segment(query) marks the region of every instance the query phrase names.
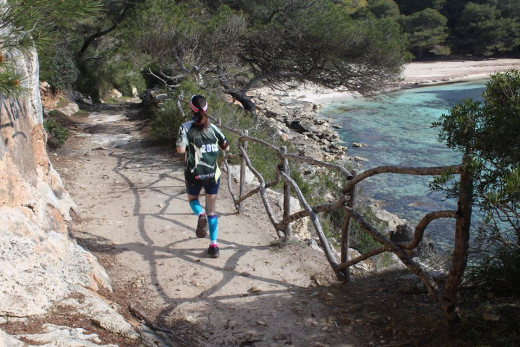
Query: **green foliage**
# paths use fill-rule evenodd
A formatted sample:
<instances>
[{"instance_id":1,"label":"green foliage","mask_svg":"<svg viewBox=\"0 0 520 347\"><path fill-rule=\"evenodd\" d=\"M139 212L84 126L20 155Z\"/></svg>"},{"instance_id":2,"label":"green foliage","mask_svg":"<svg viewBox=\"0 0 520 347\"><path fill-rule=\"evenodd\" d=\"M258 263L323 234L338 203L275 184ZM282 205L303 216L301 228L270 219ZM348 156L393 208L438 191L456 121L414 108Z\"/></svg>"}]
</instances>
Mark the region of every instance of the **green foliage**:
<instances>
[{"instance_id":1,"label":"green foliage","mask_svg":"<svg viewBox=\"0 0 520 347\"><path fill-rule=\"evenodd\" d=\"M498 300L488 301L484 295L484 300L477 293L476 298L470 301L467 305L471 312L463 314L460 324L456 332L457 340L457 344L449 344L449 346L490 346L513 347L518 346L518 337L520 334L520 326L518 323L518 318L520 314L520 309L518 303L515 299L507 298L504 300Z\"/></svg>"},{"instance_id":2,"label":"green foliage","mask_svg":"<svg viewBox=\"0 0 520 347\"><path fill-rule=\"evenodd\" d=\"M493 293L499 295L513 295L520 296L520 248L516 245L504 243L500 243L491 250L488 249L479 253L480 255L476 262L468 266L468 274L467 279L470 285L476 288L483 293Z\"/></svg>"},{"instance_id":3,"label":"green foliage","mask_svg":"<svg viewBox=\"0 0 520 347\"><path fill-rule=\"evenodd\" d=\"M180 84L178 88L174 91L169 93L169 99L165 101L160 105L153 107L150 111L152 120L151 123L152 134L157 140L166 141L174 145L177 139L178 131L181 124L190 120L192 114L187 101L191 95L197 94L201 94L205 96L208 102L209 107L208 112L211 116L224 119L222 123L226 124L233 117L235 111L231 105L223 101L222 95L215 91L201 90L197 83L191 80L186 80ZM181 100L180 103L182 110L178 107L177 100ZM228 137L228 142L232 142Z\"/></svg>"},{"instance_id":4,"label":"green foliage","mask_svg":"<svg viewBox=\"0 0 520 347\"><path fill-rule=\"evenodd\" d=\"M381 246L381 244L375 240L364 231L356 222L352 222L351 243L351 247L357 250L362 253L377 248ZM362 214L364 219L368 221L376 230L384 230L386 226L386 223L378 219L370 207L365 205L359 205L361 206L356 206L356 210L361 214Z\"/></svg>"},{"instance_id":5,"label":"green foliage","mask_svg":"<svg viewBox=\"0 0 520 347\"><path fill-rule=\"evenodd\" d=\"M449 46L439 45L435 45L431 48L430 52L437 56L449 56L451 53L452 52L450 47Z\"/></svg>"},{"instance_id":6,"label":"green foliage","mask_svg":"<svg viewBox=\"0 0 520 347\"><path fill-rule=\"evenodd\" d=\"M0 93L10 96L16 96L21 94L25 89L21 86L21 82L24 77L17 70L9 61L6 62L6 57L0 54Z\"/></svg>"},{"instance_id":7,"label":"green foliage","mask_svg":"<svg viewBox=\"0 0 520 347\"><path fill-rule=\"evenodd\" d=\"M395 0L402 14L408 16L422 11L426 9L431 9L439 11L443 8L447 1L448 0Z\"/></svg>"},{"instance_id":8,"label":"green foliage","mask_svg":"<svg viewBox=\"0 0 520 347\"><path fill-rule=\"evenodd\" d=\"M407 17L403 17L402 24L409 43L409 49L413 52L417 52L418 58L422 59L423 50L429 50L433 52L441 53L447 51L440 48L439 47L444 40L448 37L447 19L437 11L431 8L427 8L419 12L416 12Z\"/></svg>"},{"instance_id":9,"label":"green foliage","mask_svg":"<svg viewBox=\"0 0 520 347\"><path fill-rule=\"evenodd\" d=\"M467 100L453 107L448 115L443 115L440 122L433 124L441 127L440 139L446 141L447 146L462 152L473 157L473 169L475 173L475 191L479 199L480 206L491 215L490 220L505 220L510 224L515 233L519 232L520 197L518 188L520 184L520 144L518 140L520 136L520 73L514 70L500 74L495 74L487 84L483 97L483 102Z\"/></svg>"},{"instance_id":10,"label":"green foliage","mask_svg":"<svg viewBox=\"0 0 520 347\"><path fill-rule=\"evenodd\" d=\"M79 71L73 58L73 53L66 47L58 43L50 48L43 50L39 57L40 61L40 79L47 82L52 86L59 89L66 89L76 81L79 75Z\"/></svg>"},{"instance_id":11,"label":"green foliage","mask_svg":"<svg viewBox=\"0 0 520 347\"><path fill-rule=\"evenodd\" d=\"M103 93L103 91L107 91L111 87L106 80L103 79L103 74L100 73L100 71L90 70L89 74L78 79L75 85L76 89L90 96L94 102L99 102Z\"/></svg>"},{"instance_id":12,"label":"green foliage","mask_svg":"<svg viewBox=\"0 0 520 347\"><path fill-rule=\"evenodd\" d=\"M183 121L182 115L178 109L176 102L173 100L168 100L163 103L160 108L153 112L153 115L151 125L151 130L155 138L162 141L167 141L174 144L177 138L178 130Z\"/></svg>"},{"instance_id":13,"label":"green foliage","mask_svg":"<svg viewBox=\"0 0 520 347\"><path fill-rule=\"evenodd\" d=\"M251 68L255 76L268 76L272 80L280 79L284 76L278 72L282 71L288 75L312 81L324 86L333 87L344 86L364 94L379 90L383 84L391 81L393 76L399 72L404 61L404 47L398 24L393 19L387 18L378 19L370 17L353 20L347 11L338 9L338 7L320 3L308 8L299 8L282 16L276 15L269 17L269 23L250 30L243 58L254 63ZM292 47L281 51L279 47Z\"/></svg>"},{"instance_id":14,"label":"green foliage","mask_svg":"<svg viewBox=\"0 0 520 347\"><path fill-rule=\"evenodd\" d=\"M489 4L479 4L470 2L465 7L460 16L456 29L457 34L465 38L461 43L462 46L468 46L472 53L476 55L490 56L498 52L508 52L520 46L520 25L517 18L506 18L502 16L501 11L494 6Z\"/></svg>"},{"instance_id":15,"label":"green foliage","mask_svg":"<svg viewBox=\"0 0 520 347\"><path fill-rule=\"evenodd\" d=\"M54 50L53 44L59 41L58 47L64 42L62 32L56 28L67 30L73 30L78 22L98 12L100 8L100 2L93 0L78 1L74 0L51 1L41 0L26 1L22 0L9 0L4 4L0 4L0 20L1 26L4 30L0 38L2 44L1 61L0 91L6 94L16 94L24 90L18 88L19 82L24 77L19 75L11 65L10 58L15 50L24 51L35 46L42 50L48 49L59 54L47 57L48 66L42 63L42 71L46 72L52 81L54 76L56 81L60 85L65 81L69 81L75 78L76 74L74 67L70 63L72 58L68 55L60 55L60 49Z\"/></svg>"},{"instance_id":16,"label":"green foliage","mask_svg":"<svg viewBox=\"0 0 520 347\"><path fill-rule=\"evenodd\" d=\"M479 231L479 238L486 255L472 272L480 274L486 282L495 283L500 276L502 281L511 281L511 270L518 266L520 243L520 144L518 140L520 136L520 72L513 70L507 72L492 75L491 80L487 83L482 102L467 99L462 103L453 107L448 115L442 115L441 120L433 125L440 127L440 139L446 141L448 147L455 149L471 157L472 161L469 169L473 172L475 205L485 213L485 220ZM445 187L451 194L456 194L458 187L456 183ZM447 182L446 176L443 183Z\"/></svg>"},{"instance_id":17,"label":"green foliage","mask_svg":"<svg viewBox=\"0 0 520 347\"><path fill-rule=\"evenodd\" d=\"M3 27L9 28L9 34L5 35L0 38L3 48L9 50L14 48L21 49L33 47L35 40L37 44L50 44L53 40L56 27L67 29L73 29L78 21L70 19L75 19L88 17L96 13L100 10L100 1L96 0L84 0L80 1L72 0L51 1L45 0L34 0L30 1L20 0L8 0L6 4L0 5L0 19Z\"/></svg>"},{"instance_id":18,"label":"green foliage","mask_svg":"<svg viewBox=\"0 0 520 347\"><path fill-rule=\"evenodd\" d=\"M297 184L301 191L304 196L311 196L311 200L313 195L309 195L312 193L312 186L305 178L305 177L301 171L301 166L296 164L297 163L289 163L293 165L290 165L291 177L295 182Z\"/></svg>"},{"instance_id":19,"label":"green foliage","mask_svg":"<svg viewBox=\"0 0 520 347\"><path fill-rule=\"evenodd\" d=\"M237 106L221 101L214 100L210 106L214 105L211 113L216 117L221 120L222 124L236 130L248 130L248 136L264 140L278 147L289 145L281 141L276 130L264 120L253 118L242 109ZM267 184L268 183L275 180L276 176L275 166L281 165L277 153L278 152L250 141L247 145L247 151L253 166L263 177ZM239 144L238 140L239 135L224 131L229 142L232 153L240 153L238 148ZM211 94L215 96L220 94ZM239 164L238 162L233 164Z\"/></svg>"},{"instance_id":20,"label":"green foliage","mask_svg":"<svg viewBox=\"0 0 520 347\"><path fill-rule=\"evenodd\" d=\"M52 113L49 118L44 121L44 128L48 136L47 140L47 144L50 148L55 149L62 147L69 136L69 130L61 124L58 120L54 118Z\"/></svg>"},{"instance_id":21,"label":"green foliage","mask_svg":"<svg viewBox=\"0 0 520 347\"><path fill-rule=\"evenodd\" d=\"M103 91L110 91L110 89L115 88L121 92L125 96L132 96L132 88L135 87L138 91L142 91L146 89L146 81L141 71L136 71L134 66L131 62L121 59L110 59L100 67L103 73L99 75L99 80L97 83L101 86L105 86Z\"/></svg>"},{"instance_id":22,"label":"green foliage","mask_svg":"<svg viewBox=\"0 0 520 347\"><path fill-rule=\"evenodd\" d=\"M146 2L139 6L133 17L131 23L127 23L118 34L122 43L120 51L122 59L139 65L140 69L149 70L153 72L157 82L163 84L176 84L187 78L202 78L199 72L215 68L217 64L224 68L231 63L236 69L240 66L234 66L238 58L236 52L240 44L241 33L245 28L245 17L226 6L220 6L216 12L206 11L204 7L182 2L178 3L165 0Z\"/></svg>"},{"instance_id":23,"label":"green foliage","mask_svg":"<svg viewBox=\"0 0 520 347\"><path fill-rule=\"evenodd\" d=\"M367 9L378 18L389 17L393 17L397 18L400 14L399 9L397 5L394 0L369 0L368 3Z\"/></svg>"}]
</instances>

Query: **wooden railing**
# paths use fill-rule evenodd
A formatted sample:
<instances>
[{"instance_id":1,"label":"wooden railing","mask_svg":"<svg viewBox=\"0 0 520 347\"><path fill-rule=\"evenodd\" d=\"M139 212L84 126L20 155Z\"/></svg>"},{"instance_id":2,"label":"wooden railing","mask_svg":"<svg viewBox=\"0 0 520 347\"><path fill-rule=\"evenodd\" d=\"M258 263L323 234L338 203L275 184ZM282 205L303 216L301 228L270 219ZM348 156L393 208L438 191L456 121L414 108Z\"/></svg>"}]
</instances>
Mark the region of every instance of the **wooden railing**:
<instances>
[{"instance_id":1,"label":"wooden railing","mask_svg":"<svg viewBox=\"0 0 520 347\"><path fill-rule=\"evenodd\" d=\"M382 166L370 169L358 174L349 171L342 166L288 153L286 147L277 147L265 141L249 136L247 131L239 131L223 125L219 121L220 128L238 135L238 153L225 155L222 160L229 174L229 160L233 159L241 161L238 194L233 187L232 176L228 174L229 190L239 214L242 210L242 202L256 194L260 195L267 215L280 238L286 240L291 238L291 223L302 218L309 217L325 253L327 260L339 279L350 282L350 267L358 263L383 252L393 252L402 262L407 267L422 280L430 294L437 299L446 313L448 321L456 319L457 295L466 263L469 237L469 225L471 214L471 196L472 174L464 169L466 164L437 167L414 167ZM396 243L372 226L355 208L356 185L366 179L379 174L438 175L447 173L460 175L461 187L458 200L457 210L431 212L425 215L415 227L413 240L408 243ZM443 294L429 272L413 259L413 255L423 237L425 230L430 223L439 218L456 218L454 251L444 292ZM337 172L344 181L340 196L336 202L311 206L296 183L291 177L289 161L309 164ZM340 244L341 258L339 262L331 248L318 218L319 213L338 209L344 210ZM261 174L252 164L248 154L248 143L255 143L273 151L278 156L279 164L272 166L275 170L275 179L267 183ZM351 223L353 219L368 235L382 245L353 259L349 259L348 247L350 243ZM278 185L283 181L284 198L282 218L277 221L265 190ZM246 166L258 180L259 185L246 192L245 178ZM303 209L298 211L292 211L290 203L291 190L294 191Z\"/></svg>"}]
</instances>

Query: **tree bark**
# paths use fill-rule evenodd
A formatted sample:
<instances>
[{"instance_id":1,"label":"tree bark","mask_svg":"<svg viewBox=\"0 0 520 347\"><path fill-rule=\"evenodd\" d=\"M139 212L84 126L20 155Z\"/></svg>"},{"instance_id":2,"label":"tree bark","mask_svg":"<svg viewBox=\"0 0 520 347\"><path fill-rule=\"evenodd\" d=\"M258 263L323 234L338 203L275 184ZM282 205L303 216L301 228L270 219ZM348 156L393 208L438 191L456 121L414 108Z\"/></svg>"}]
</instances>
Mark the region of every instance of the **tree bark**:
<instances>
[{"instance_id":1,"label":"tree bark","mask_svg":"<svg viewBox=\"0 0 520 347\"><path fill-rule=\"evenodd\" d=\"M469 170L469 166L470 158L466 155L463 159L463 169L460 176L460 189L457 207L455 233L455 242L451 265L445 288L444 302L443 305L449 327L452 327L459 322L458 307L458 295L467 261L469 242L473 195L473 172Z\"/></svg>"},{"instance_id":2,"label":"tree bark","mask_svg":"<svg viewBox=\"0 0 520 347\"><path fill-rule=\"evenodd\" d=\"M348 209L344 209L344 213L342 229L341 238L341 263L345 263L349 261L349 253L348 251L350 247L351 221L351 217L350 213ZM353 209L354 207L356 191L356 187L357 186L353 185L349 192L350 198L347 202L347 207ZM344 268L345 279L347 283L351 282L350 272L350 268L348 267ZM356 171L352 171L352 175L354 176L358 173Z\"/></svg>"}]
</instances>

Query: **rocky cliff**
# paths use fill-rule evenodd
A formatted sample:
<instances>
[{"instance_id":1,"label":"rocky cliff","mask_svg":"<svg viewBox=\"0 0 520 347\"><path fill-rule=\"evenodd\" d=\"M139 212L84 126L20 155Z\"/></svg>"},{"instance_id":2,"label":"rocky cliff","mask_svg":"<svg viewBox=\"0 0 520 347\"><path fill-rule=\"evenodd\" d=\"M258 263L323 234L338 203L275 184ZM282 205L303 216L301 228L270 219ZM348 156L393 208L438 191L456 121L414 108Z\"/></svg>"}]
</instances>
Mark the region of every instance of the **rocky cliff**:
<instances>
[{"instance_id":1,"label":"rocky cliff","mask_svg":"<svg viewBox=\"0 0 520 347\"><path fill-rule=\"evenodd\" d=\"M62 301L80 295L82 304L78 303L78 310L92 319L97 319L101 326L119 324L115 330L129 336L135 336L133 329L108 305L95 294L101 287L111 291L110 280L104 269L93 255L79 246L68 236L67 221L75 207L59 176L50 163L46 150L46 138L43 126L42 109L39 91L38 60L35 51L7 53L5 58L13 62L25 78L20 82L26 91L21 97L7 97L0 94L0 284L0 329L8 330L10 324L45 314ZM19 339L28 340L23 335L11 336L0 330L0 346L22 345ZM64 337L52 336L49 341L69 341ZM60 326L59 331L69 331L64 334L70 336L73 329ZM40 333L47 333L57 327L44 326ZM42 342L46 339L28 338Z\"/></svg>"}]
</instances>

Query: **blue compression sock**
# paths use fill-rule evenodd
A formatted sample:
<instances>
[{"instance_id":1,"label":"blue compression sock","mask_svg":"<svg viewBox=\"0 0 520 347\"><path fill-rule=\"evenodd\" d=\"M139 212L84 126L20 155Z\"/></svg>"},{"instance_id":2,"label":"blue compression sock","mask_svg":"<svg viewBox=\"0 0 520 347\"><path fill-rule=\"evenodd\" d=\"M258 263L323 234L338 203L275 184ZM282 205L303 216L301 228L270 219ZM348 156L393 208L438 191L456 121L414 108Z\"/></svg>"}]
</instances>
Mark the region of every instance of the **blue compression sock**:
<instances>
[{"instance_id":1,"label":"blue compression sock","mask_svg":"<svg viewBox=\"0 0 520 347\"><path fill-rule=\"evenodd\" d=\"M200 204L199 200L191 200L189 203L190 206L194 214L198 216L200 214L204 212L204 211L201 205Z\"/></svg>"},{"instance_id":2,"label":"blue compression sock","mask_svg":"<svg viewBox=\"0 0 520 347\"><path fill-rule=\"evenodd\" d=\"M216 244L217 242L218 228L218 219L217 215L211 215L209 216L208 217L209 229L210 243L212 244Z\"/></svg>"}]
</instances>

